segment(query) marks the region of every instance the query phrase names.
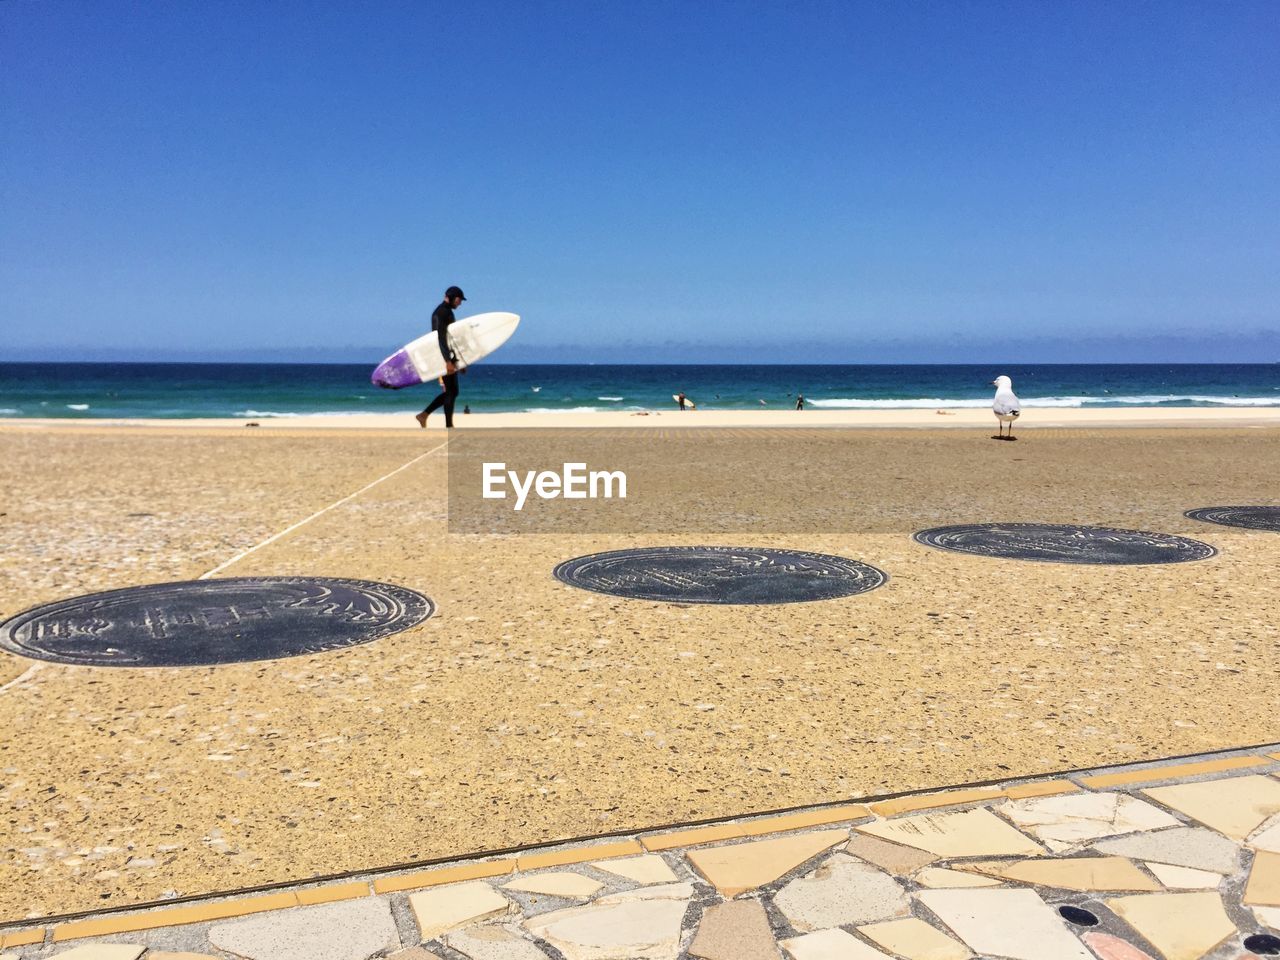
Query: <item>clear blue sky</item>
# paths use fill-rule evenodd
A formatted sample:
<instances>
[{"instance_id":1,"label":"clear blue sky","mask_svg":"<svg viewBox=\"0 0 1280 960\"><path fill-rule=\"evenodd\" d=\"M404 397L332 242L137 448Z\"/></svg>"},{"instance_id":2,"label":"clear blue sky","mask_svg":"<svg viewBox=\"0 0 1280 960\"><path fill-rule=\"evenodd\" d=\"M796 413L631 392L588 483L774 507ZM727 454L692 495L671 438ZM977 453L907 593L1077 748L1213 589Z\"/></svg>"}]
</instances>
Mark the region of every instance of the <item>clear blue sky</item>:
<instances>
[{"instance_id":1,"label":"clear blue sky","mask_svg":"<svg viewBox=\"0 0 1280 960\"><path fill-rule=\"evenodd\" d=\"M0 17L0 358L87 357L377 359L423 331L445 285L462 284L470 311L513 309L526 320L502 359L787 361L1280 359L1280 4L1258 2L774 2L512 3L6 0Z\"/></svg>"}]
</instances>

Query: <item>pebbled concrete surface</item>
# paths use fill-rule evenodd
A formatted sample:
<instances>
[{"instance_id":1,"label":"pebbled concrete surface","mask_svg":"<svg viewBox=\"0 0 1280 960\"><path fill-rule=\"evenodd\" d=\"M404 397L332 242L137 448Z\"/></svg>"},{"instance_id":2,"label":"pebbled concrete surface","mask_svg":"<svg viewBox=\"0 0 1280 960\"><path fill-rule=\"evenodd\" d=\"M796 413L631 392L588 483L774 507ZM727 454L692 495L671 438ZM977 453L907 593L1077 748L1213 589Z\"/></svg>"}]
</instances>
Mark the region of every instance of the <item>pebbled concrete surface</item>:
<instances>
[{"instance_id":1,"label":"pebbled concrete surface","mask_svg":"<svg viewBox=\"0 0 1280 960\"><path fill-rule=\"evenodd\" d=\"M1275 431L1226 429L1029 431L1012 445L954 431L856 432L808 441L825 459L736 464L730 435L718 452L747 482L743 496L779 495L817 472L855 478L862 503L891 512L897 532L733 535L731 540L849 555L887 570L890 584L863 597L786 607L680 607L588 594L553 581L549 570L564 558L641 543L718 543L714 535L447 537L443 459L429 458L237 564L228 574L357 576L403 584L433 597L441 612L418 629L337 654L213 668L139 671L47 666L0 693L0 725L19 734L0 741L0 917L16 919L207 892L594 834L943 785L1184 754L1280 739L1270 691L1280 644L1280 537L1181 521L1180 510L1214 503L1266 502L1280 468ZM134 583L192 577L419 455L435 437L377 433L85 428L44 433L0 430L0 481L22 495L1 511L0 593L6 614L44 600ZM997 561L932 551L909 541L911 528L997 517L1059 521L1085 516L1101 524L1188 533L1222 549L1212 561L1158 568L1085 568ZM696 518L697 478L674 474L671 496ZM30 665L8 655L0 657L8 680Z\"/></svg>"}]
</instances>

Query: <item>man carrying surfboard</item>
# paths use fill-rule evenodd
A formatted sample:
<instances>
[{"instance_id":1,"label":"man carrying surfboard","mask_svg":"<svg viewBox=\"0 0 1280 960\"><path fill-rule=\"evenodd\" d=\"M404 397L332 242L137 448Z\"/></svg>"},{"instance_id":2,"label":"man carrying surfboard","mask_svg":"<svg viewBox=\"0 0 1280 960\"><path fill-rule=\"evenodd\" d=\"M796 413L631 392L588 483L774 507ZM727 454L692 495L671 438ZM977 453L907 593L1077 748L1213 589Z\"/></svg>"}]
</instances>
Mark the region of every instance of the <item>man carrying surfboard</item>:
<instances>
[{"instance_id":1,"label":"man carrying surfboard","mask_svg":"<svg viewBox=\"0 0 1280 960\"><path fill-rule=\"evenodd\" d=\"M440 381L443 389L416 418L422 428L426 428L426 420L431 413L443 405L447 430L452 428L455 402L459 392L457 360L448 343L447 328L455 321L454 310L466 299L461 288L451 285L446 291L442 303L436 307L432 315L432 330L437 332L440 351L446 365L446 372Z\"/></svg>"}]
</instances>

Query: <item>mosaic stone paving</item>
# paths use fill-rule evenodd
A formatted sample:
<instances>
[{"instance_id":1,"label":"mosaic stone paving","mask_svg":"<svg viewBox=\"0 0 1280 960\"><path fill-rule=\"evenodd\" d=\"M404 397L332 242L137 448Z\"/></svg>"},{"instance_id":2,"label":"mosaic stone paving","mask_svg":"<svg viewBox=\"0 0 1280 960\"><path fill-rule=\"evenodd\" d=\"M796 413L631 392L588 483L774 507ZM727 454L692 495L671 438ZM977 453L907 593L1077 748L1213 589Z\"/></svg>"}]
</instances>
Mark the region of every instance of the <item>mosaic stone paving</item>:
<instances>
[{"instance_id":1,"label":"mosaic stone paving","mask_svg":"<svg viewBox=\"0 0 1280 960\"><path fill-rule=\"evenodd\" d=\"M1257 530L1275 531L1280 532L1280 506L1220 506L1200 508L1186 511L1185 516L1191 519L1226 526Z\"/></svg>"},{"instance_id":2,"label":"mosaic stone paving","mask_svg":"<svg viewBox=\"0 0 1280 960\"><path fill-rule=\"evenodd\" d=\"M915 533L913 539L922 544L951 551L996 558L1083 564L1128 565L1174 563L1206 559L1217 554L1214 547L1193 539L1161 533L1087 526L1023 523L1005 524L968 524L935 528Z\"/></svg>"},{"instance_id":3,"label":"mosaic stone paving","mask_svg":"<svg viewBox=\"0 0 1280 960\"><path fill-rule=\"evenodd\" d=\"M411 872L393 872L245 897L65 921L50 927L0 929L2 958L80 960L373 960L953 960L1252 960L1280 953L1280 754L1272 747L1199 759L848 804L553 848Z\"/></svg>"},{"instance_id":4,"label":"mosaic stone paving","mask_svg":"<svg viewBox=\"0 0 1280 960\"><path fill-rule=\"evenodd\" d=\"M22 656L64 664L125 667L195 666L272 659L319 653L373 641L419 624L433 613L433 601L414 591L387 584L347 579L296 577L260 577L176 582L120 589L57 601L28 610L0 623L0 647Z\"/></svg>"},{"instance_id":5,"label":"mosaic stone paving","mask_svg":"<svg viewBox=\"0 0 1280 960\"><path fill-rule=\"evenodd\" d=\"M789 550L709 546L677 546L620 550L594 554L567 561L555 567L554 576L563 582L591 591L639 599L686 603L727 604L774 604L834 599L866 592L882 585L888 579L883 572L867 564L837 556Z\"/></svg>"}]
</instances>

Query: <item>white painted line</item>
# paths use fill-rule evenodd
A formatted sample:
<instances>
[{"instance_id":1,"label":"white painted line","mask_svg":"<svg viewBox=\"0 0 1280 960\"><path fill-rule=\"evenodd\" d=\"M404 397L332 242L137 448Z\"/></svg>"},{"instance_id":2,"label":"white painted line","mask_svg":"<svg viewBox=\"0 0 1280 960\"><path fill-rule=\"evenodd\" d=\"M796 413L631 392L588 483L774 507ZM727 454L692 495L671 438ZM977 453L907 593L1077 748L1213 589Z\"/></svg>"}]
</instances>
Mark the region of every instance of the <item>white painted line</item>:
<instances>
[{"instance_id":1,"label":"white painted line","mask_svg":"<svg viewBox=\"0 0 1280 960\"><path fill-rule=\"evenodd\" d=\"M0 692L7 691L12 687L25 682L46 665L44 662L36 662L20 675L1 686L0 687Z\"/></svg>"},{"instance_id":2,"label":"white painted line","mask_svg":"<svg viewBox=\"0 0 1280 960\"><path fill-rule=\"evenodd\" d=\"M351 500L387 479L399 473L446 446L447 440L354 492L327 506L256 545L240 553L209 571L201 575L198 579L203 580L212 577L253 553L296 530L325 513Z\"/></svg>"}]
</instances>

